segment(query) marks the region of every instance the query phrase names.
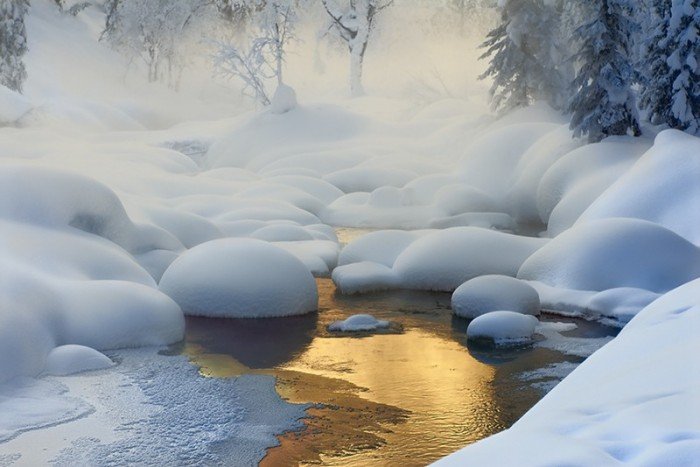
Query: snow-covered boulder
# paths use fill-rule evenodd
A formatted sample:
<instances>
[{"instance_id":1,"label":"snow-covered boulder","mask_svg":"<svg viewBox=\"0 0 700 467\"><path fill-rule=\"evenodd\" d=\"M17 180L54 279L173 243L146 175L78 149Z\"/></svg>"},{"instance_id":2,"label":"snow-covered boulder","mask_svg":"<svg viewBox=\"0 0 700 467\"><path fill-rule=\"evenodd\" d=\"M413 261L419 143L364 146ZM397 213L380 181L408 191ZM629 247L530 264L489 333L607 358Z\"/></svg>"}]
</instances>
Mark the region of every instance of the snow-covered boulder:
<instances>
[{"instance_id":1,"label":"snow-covered boulder","mask_svg":"<svg viewBox=\"0 0 700 467\"><path fill-rule=\"evenodd\" d=\"M453 313L461 317L472 319L489 312L501 310L511 311L529 315L539 315L540 309L540 300L537 291L531 286L525 282L508 276L488 275L474 278L459 286L454 292L451 299Z\"/></svg>"},{"instance_id":2,"label":"snow-covered boulder","mask_svg":"<svg viewBox=\"0 0 700 467\"><path fill-rule=\"evenodd\" d=\"M700 183L700 139L676 130L668 130L659 134L652 149L643 155L634 166L592 203L579 219L578 224L598 219L613 217L626 217L644 219L657 223L682 236L695 244L700 246Z\"/></svg>"},{"instance_id":3,"label":"snow-covered boulder","mask_svg":"<svg viewBox=\"0 0 700 467\"><path fill-rule=\"evenodd\" d=\"M113 366L113 362L106 356L100 352L92 348L79 345L64 345L55 348L48 354L46 364L45 373L50 375L61 376L79 373L82 372L108 368Z\"/></svg>"},{"instance_id":4,"label":"snow-covered boulder","mask_svg":"<svg viewBox=\"0 0 700 467\"><path fill-rule=\"evenodd\" d=\"M700 249L685 239L665 228L647 221L632 219L605 219L586 223L568 230L557 237L526 260L518 272L518 278L541 282L558 288L595 291L624 287L632 287L660 293L665 292L700 276Z\"/></svg>"},{"instance_id":5,"label":"snow-covered boulder","mask_svg":"<svg viewBox=\"0 0 700 467\"><path fill-rule=\"evenodd\" d=\"M277 88L270 103L269 111L274 114L282 114L294 109L297 107L297 98L296 93L293 88L287 85L280 84Z\"/></svg>"},{"instance_id":6,"label":"snow-covered boulder","mask_svg":"<svg viewBox=\"0 0 700 467\"><path fill-rule=\"evenodd\" d=\"M397 276L392 268L383 264L369 261L362 261L337 267L332 273L332 278L337 288L341 293L346 294L364 293L369 292L395 289L399 287L399 281Z\"/></svg>"},{"instance_id":7,"label":"snow-covered boulder","mask_svg":"<svg viewBox=\"0 0 700 467\"><path fill-rule=\"evenodd\" d=\"M365 261L370 261L392 267L398 255L417 239L420 234L415 232L399 230L380 230L382 231L371 232L356 239L344 247L339 256L338 261L338 266Z\"/></svg>"},{"instance_id":8,"label":"snow-covered boulder","mask_svg":"<svg viewBox=\"0 0 700 467\"><path fill-rule=\"evenodd\" d=\"M522 237L484 229L469 227L462 227L439 231L423 236L412 243L397 257L393 269L398 275L402 288L426 290L452 291L468 280L481 275L492 274L515 276L521 264L532 254L548 242L544 239Z\"/></svg>"},{"instance_id":9,"label":"snow-covered boulder","mask_svg":"<svg viewBox=\"0 0 700 467\"><path fill-rule=\"evenodd\" d=\"M358 315L353 315L344 320L332 322L328 327L328 330L334 332L360 332L388 328L390 323L384 320L377 320L374 316L367 314L356 314Z\"/></svg>"},{"instance_id":10,"label":"snow-covered boulder","mask_svg":"<svg viewBox=\"0 0 700 467\"><path fill-rule=\"evenodd\" d=\"M536 317L515 312L507 311L493 311L478 317L471 321L467 329L467 336L469 340L490 342L497 346L510 346L527 344L531 342L537 326L539 322Z\"/></svg>"},{"instance_id":11,"label":"snow-covered boulder","mask_svg":"<svg viewBox=\"0 0 700 467\"><path fill-rule=\"evenodd\" d=\"M572 226L589 205L630 168L634 163L649 147L651 142L647 139L621 136L608 138L601 142L582 146L566 154L549 167L542 177L537 188L537 206L542 222L547 223L550 235L556 235Z\"/></svg>"},{"instance_id":12,"label":"snow-covered boulder","mask_svg":"<svg viewBox=\"0 0 700 467\"><path fill-rule=\"evenodd\" d=\"M186 314L216 317L243 318L256 318L298 315L317 310L318 296L315 280L305 265L292 254L269 243L251 239L222 239L202 244L186 252L167 269L160 282L160 289L178 303Z\"/></svg>"}]
</instances>

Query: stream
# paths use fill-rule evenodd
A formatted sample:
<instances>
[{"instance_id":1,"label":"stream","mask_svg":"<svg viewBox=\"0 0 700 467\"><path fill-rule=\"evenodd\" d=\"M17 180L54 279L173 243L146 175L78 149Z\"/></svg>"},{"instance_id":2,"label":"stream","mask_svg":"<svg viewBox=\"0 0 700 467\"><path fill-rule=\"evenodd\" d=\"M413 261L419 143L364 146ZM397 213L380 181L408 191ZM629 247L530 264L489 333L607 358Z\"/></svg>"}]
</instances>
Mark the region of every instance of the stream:
<instances>
[{"instance_id":1,"label":"stream","mask_svg":"<svg viewBox=\"0 0 700 467\"><path fill-rule=\"evenodd\" d=\"M425 465L466 445L508 428L529 409L555 384L583 360L537 344L516 350L474 349L466 344L467 320L454 317L449 308L451 294L410 291L395 291L356 296L339 295L330 279L317 279L319 294L319 312L308 315L275 319L220 319L187 317L187 337L179 350L207 377L229 378L244 374L267 374L276 376L278 393L289 402L310 404L304 430L279 435L280 446L270 448L261 465ZM379 333L329 333L326 328L330 323L357 313L368 313L393 323L392 329ZM577 320L578 329L564 334L577 340L615 335L616 329ZM542 315L541 321L573 322L558 316Z\"/></svg>"}]
</instances>

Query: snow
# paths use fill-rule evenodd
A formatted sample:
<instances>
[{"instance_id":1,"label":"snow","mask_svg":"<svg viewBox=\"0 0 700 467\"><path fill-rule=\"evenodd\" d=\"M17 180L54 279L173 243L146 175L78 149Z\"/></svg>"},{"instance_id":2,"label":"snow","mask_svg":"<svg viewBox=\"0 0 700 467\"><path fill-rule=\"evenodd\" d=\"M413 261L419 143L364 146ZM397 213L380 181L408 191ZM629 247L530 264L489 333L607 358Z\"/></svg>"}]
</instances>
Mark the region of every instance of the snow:
<instances>
[{"instance_id":1,"label":"snow","mask_svg":"<svg viewBox=\"0 0 700 467\"><path fill-rule=\"evenodd\" d=\"M473 319L486 313L499 310L505 310L530 315L540 315L540 300L537 291L527 283L511 277L494 275L485 275L468 280L457 288L452 295L451 304L453 313L458 316L469 319Z\"/></svg>"},{"instance_id":2,"label":"snow","mask_svg":"<svg viewBox=\"0 0 700 467\"><path fill-rule=\"evenodd\" d=\"M588 222L564 232L524 261L518 273L520 279L538 281L559 288L592 291L600 291L623 287L639 288L658 293L666 292L700 276L700 249L680 236L661 226L644 220L612 218Z\"/></svg>"},{"instance_id":3,"label":"snow","mask_svg":"<svg viewBox=\"0 0 700 467\"><path fill-rule=\"evenodd\" d=\"M259 318L297 315L315 311L318 306L318 297L315 280L303 262L290 253L269 243L251 239L221 239L202 244L189 250L172 263L165 272L159 284L160 290L175 300L186 314L214 317L243 318Z\"/></svg>"},{"instance_id":4,"label":"snow","mask_svg":"<svg viewBox=\"0 0 700 467\"><path fill-rule=\"evenodd\" d=\"M69 375L82 372L109 368L114 364L108 357L96 350L89 347L77 345L63 345L55 348L48 354L47 359L45 372L50 375L59 376Z\"/></svg>"},{"instance_id":5,"label":"snow","mask_svg":"<svg viewBox=\"0 0 700 467\"><path fill-rule=\"evenodd\" d=\"M699 351L696 331L700 325L700 280L695 280L672 291L649 305L630 322L617 337L586 360L511 428L466 448L437 462L438 466L461 465L507 465L522 464L524 458L527 465L696 465L700 450L700 425L695 415L700 393L700 373L688 365L688 355L695 355Z\"/></svg>"},{"instance_id":6,"label":"snow","mask_svg":"<svg viewBox=\"0 0 700 467\"><path fill-rule=\"evenodd\" d=\"M393 269L383 264L370 261L360 261L338 267L332 272L332 278L338 290L344 294L353 294L395 289L400 287L401 284L397 275Z\"/></svg>"},{"instance_id":7,"label":"snow","mask_svg":"<svg viewBox=\"0 0 700 467\"><path fill-rule=\"evenodd\" d=\"M0 125L16 122L29 112L32 108L30 101L25 97L18 93L4 86L0 85Z\"/></svg>"},{"instance_id":8,"label":"snow","mask_svg":"<svg viewBox=\"0 0 700 467\"><path fill-rule=\"evenodd\" d=\"M334 332L362 332L375 330L389 327L389 321L378 320L371 315L365 314L357 314L351 316L344 320L340 321L335 321L328 326L328 330Z\"/></svg>"},{"instance_id":9,"label":"snow","mask_svg":"<svg viewBox=\"0 0 700 467\"><path fill-rule=\"evenodd\" d=\"M296 93L292 87L281 83L277 88L270 103L269 111L274 114L282 114L291 111L297 107L297 98Z\"/></svg>"},{"instance_id":10,"label":"snow","mask_svg":"<svg viewBox=\"0 0 700 467\"><path fill-rule=\"evenodd\" d=\"M700 214L697 208L700 204L700 187L694 182L700 178L700 159L697 155L700 151L700 140L676 130L667 130L658 135L652 148L641 157L632 168L628 171L589 206L577 221L581 224L592 220L610 217L626 217L644 219L661 225L683 237L696 245L700 245Z\"/></svg>"},{"instance_id":11,"label":"snow","mask_svg":"<svg viewBox=\"0 0 700 467\"><path fill-rule=\"evenodd\" d=\"M510 311L491 311L478 317L471 321L467 329L467 338L474 341L487 341L497 346L516 346L530 343L535 332L538 322L537 318L533 316Z\"/></svg>"},{"instance_id":12,"label":"snow","mask_svg":"<svg viewBox=\"0 0 700 467\"><path fill-rule=\"evenodd\" d=\"M418 239L406 248L397 258L393 267L400 279L401 286L405 288L425 290L452 291L466 281L480 275L497 274L515 276L522 263L537 250L547 243L546 239L527 238L489 230L471 227L458 227L435 232Z\"/></svg>"}]
</instances>

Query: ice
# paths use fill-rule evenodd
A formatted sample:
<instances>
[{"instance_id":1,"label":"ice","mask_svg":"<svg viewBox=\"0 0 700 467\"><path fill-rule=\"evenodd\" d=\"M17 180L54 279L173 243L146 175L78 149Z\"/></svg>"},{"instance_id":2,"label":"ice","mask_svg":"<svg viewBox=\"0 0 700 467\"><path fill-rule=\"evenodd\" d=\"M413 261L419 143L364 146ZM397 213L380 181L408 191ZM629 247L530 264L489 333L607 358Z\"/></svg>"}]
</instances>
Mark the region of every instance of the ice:
<instances>
[{"instance_id":1,"label":"ice","mask_svg":"<svg viewBox=\"0 0 700 467\"><path fill-rule=\"evenodd\" d=\"M521 279L539 281L558 288L595 291L624 287L638 288L658 293L666 292L700 276L700 249L685 239L661 226L644 220L615 218L588 222L577 226L561 234L524 261L517 276Z\"/></svg>"},{"instance_id":2,"label":"ice","mask_svg":"<svg viewBox=\"0 0 700 467\"><path fill-rule=\"evenodd\" d=\"M511 311L529 315L540 315L540 300L537 291L527 283L511 277L494 275L484 275L467 281L458 287L452 295L451 304L453 313L458 316L470 319L475 318L489 312L501 310Z\"/></svg>"},{"instance_id":3,"label":"ice","mask_svg":"<svg viewBox=\"0 0 700 467\"><path fill-rule=\"evenodd\" d=\"M537 318L533 316L510 311L491 311L478 317L471 321L467 329L467 338L474 341L486 341L498 346L516 346L530 343L535 332L538 322Z\"/></svg>"},{"instance_id":4,"label":"ice","mask_svg":"<svg viewBox=\"0 0 700 467\"><path fill-rule=\"evenodd\" d=\"M69 375L82 372L109 368L114 364L108 357L94 349L85 346L75 345L63 345L55 348L48 354L45 372L50 375L59 376Z\"/></svg>"},{"instance_id":5,"label":"ice","mask_svg":"<svg viewBox=\"0 0 700 467\"><path fill-rule=\"evenodd\" d=\"M288 252L267 242L250 239L222 239L205 243L189 250L172 263L163 276L159 285L160 290L175 300L186 314L214 317L243 318L258 318L297 315L315 311L318 306L318 295L314 278L304 263Z\"/></svg>"},{"instance_id":6,"label":"ice","mask_svg":"<svg viewBox=\"0 0 700 467\"><path fill-rule=\"evenodd\" d=\"M362 332L375 330L389 327L389 321L378 320L371 315L365 314L357 314L351 316L344 320L340 321L335 321L328 326L328 330L334 332Z\"/></svg>"}]
</instances>

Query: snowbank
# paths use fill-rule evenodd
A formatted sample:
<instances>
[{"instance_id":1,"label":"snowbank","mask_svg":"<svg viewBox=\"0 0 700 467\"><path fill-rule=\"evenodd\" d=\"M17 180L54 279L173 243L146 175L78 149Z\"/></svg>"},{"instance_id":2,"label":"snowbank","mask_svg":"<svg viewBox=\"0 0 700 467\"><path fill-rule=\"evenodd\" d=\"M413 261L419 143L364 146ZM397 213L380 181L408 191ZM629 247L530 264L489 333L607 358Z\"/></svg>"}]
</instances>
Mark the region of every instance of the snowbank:
<instances>
[{"instance_id":1,"label":"snowbank","mask_svg":"<svg viewBox=\"0 0 700 467\"><path fill-rule=\"evenodd\" d=\"M0 85L0 124L6 124L15 122L28 113L32 108L30 101L19 93L15 92L4 86Z\"/></svg>"},{"instance_id":2,"label":"snowbank","mask_svg":"<svg viewBox=\"0 0 700 467\"><path fill-rule=\"evenodd\" d=\"M695 280L665 295L647 307L629 323L615 339L590 357L508 430L477 443L437 462L437 466L466 465L526 465L531 466L558 465L696 465L700 454L700 423L695 410L700 399L700 373L688 364L688 356L699 354L697 330L700 326L700 280Z\"/></svg>"},{"instance_id":3,"label":"snowbank","mask_svg":"<svg viewBox=\"0 0 700 467\"><path fill-rule=\"evenodd\" d=\"M663 293L700 276L700 249L680 236L661 226L647 221L632 219L604 219L579 225L561 234L526 260L518 272L518 278L541 282L559 288L592 291L601 291L614 288L629 287L644 289L652 292Z\"/></svg>"},{"instance_id":4,"label":"snowbank","mask_svg":"<svg viewBox=\"0 0 700 467\"><path fill-rule=\"evenodd\" d=\"M477 317L470 323L467 329L467 336L469 340L476 341L486 341L498 346L514 346L526 344L531 342L537 326L539 322L536 317L515 312L509 311L492 311Z\"/></svg>"},{"instance_id":5,"label":"snowbank","mask_svg":"<svg viewBox=\"0 0 700 467\"><path fill-rule=\"evenodd\" d=\"M453 313L458 316L471 319L492 311L503 310L511 311L529 315L540 315L540 300L537 291L525 282L507 276L487 275L474 278L459 286L452 295L451 304Z\"/></svg>"},{"instance_id":6,"label":"snowbank","mask_svg":"<svg viewBox=\"0 0 700 467\"><path fill-rule=\"evenodd\" d=\"M648 220L661 225L700 246L700 186L697 182L700 178L700 139L676 130L667 130L657 136L653 148L643 155L635 165L588 207L579 219L578 225L592 220L613 217L628 217Z\"/></svg>"},{"instance_id":7,"label":"snowbank","mask_svg":"<svg viewBox=\"0 0 700 467\"><path fill-rule=\"evenodd\" d=\"M318 305L318 297L315 280L305 265L293 255L269 243L251 239L221 239L202 244L186 252L171 264L164 274L159 285L161 291L173 298L182 308L186 314L216 317L241 318L258 318L297 315L315 311Z\"/></svg>"}]
</instances>

